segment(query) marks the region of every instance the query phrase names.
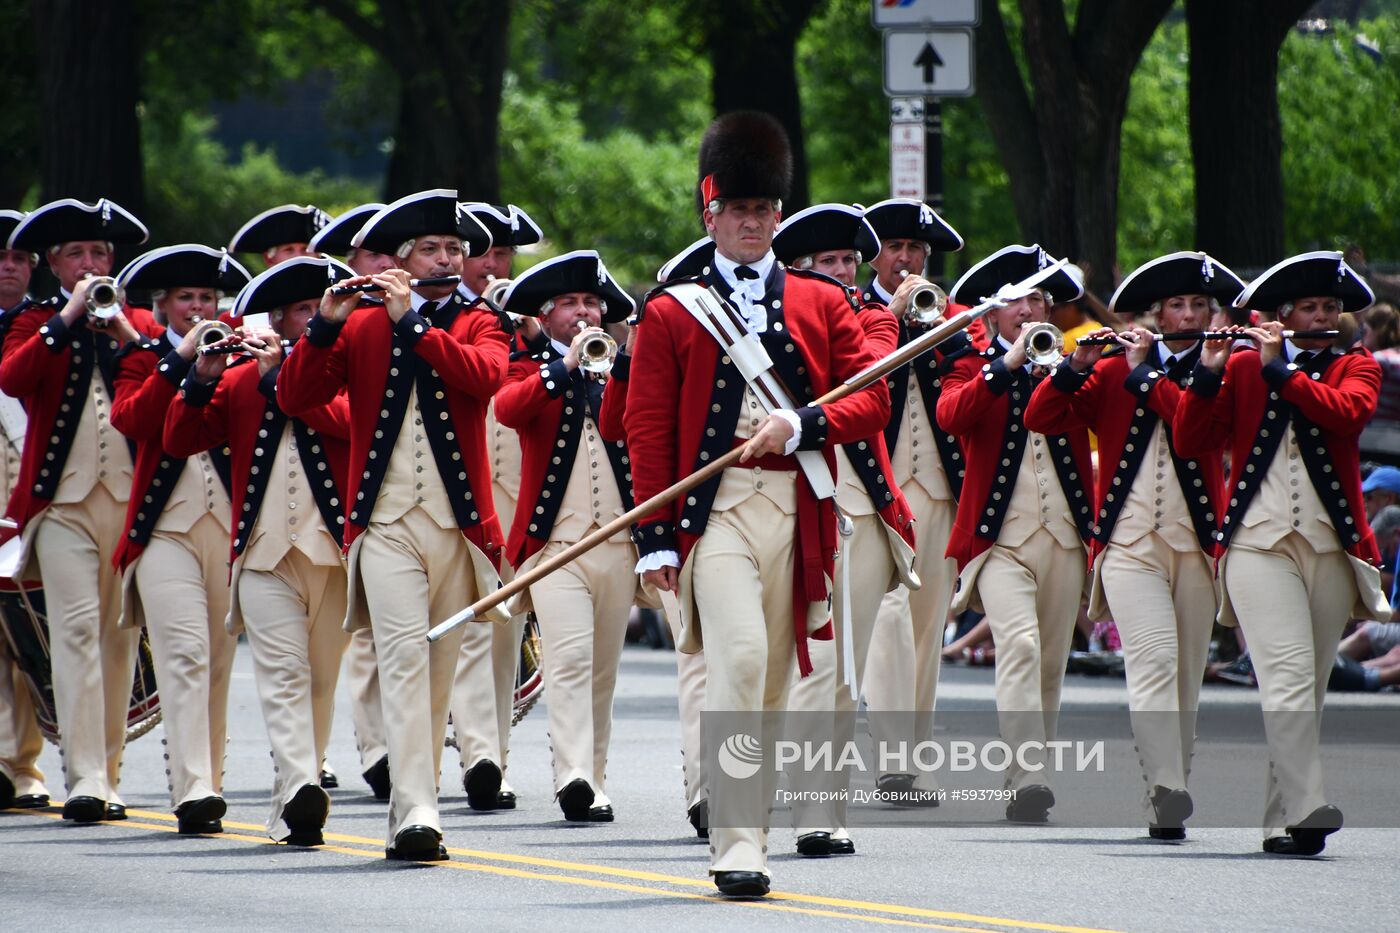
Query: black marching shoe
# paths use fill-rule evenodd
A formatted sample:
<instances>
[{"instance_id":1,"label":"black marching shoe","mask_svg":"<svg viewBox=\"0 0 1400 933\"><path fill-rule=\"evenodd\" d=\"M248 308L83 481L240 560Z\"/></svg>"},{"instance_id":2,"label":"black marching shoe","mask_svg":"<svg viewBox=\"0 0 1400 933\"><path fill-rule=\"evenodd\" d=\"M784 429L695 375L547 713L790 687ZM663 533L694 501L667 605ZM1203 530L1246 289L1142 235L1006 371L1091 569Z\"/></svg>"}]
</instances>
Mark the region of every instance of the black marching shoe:
<instances>
[{"instance_id":1,"label":"black marching shoe","mask_svg":"<svg viewBox=\"0 0 1400 933\"><path fill-rule=\"evenodd\" d=\"M330 799L325 790L315 785L307 784L302 786L283 808L281 818L290 832L285 841L290 845L310 847L324 844L323 830L330 808Z\"/></svg>"},{"instance_id":2,"label":"black marching shoe","mask_svg":"<svg viewBox=\"0 0 1400 933\"><path fill-rule=\"evenodd\" d=\"M363 778L370 787L375 798L379 800L389 800L392 787L388 758L387 754L382 757L363 773Z\"/></svg>"},{"instance_id":3,"label":"black marching shoe","mask_svg":"<svg viewBox=\"0 0 1400 933\"><path fill-rule=\"evenodd\" d=\"M714 880L719 893L727 897L738 898L754 898L766 896L770 890L768 877L761 872L745 871L721 871L714 874Z\"/></svg>"},{"instance_id":4,"label":"black marching shoe","mask_svg":"<svg viewBox=\"0 0 1400 933\"><path fill-rule=\"evenodd\" d=\"M1183 789L1170 789L1161 785L1155 785L1150 795L1155 818L1148 828L1149 837L1161 841L1180 841L1186 838L1184 823L1193 813L1194 805L1188 792Z\"/></svg>"},{"instance_id":5,"label":"black marching shoe","mask_svg":"<svg viewBox=\"0 0 1400 933\"><path fill-rule=\"evenodd\" d=\"M104 818L106 810L106 803L98 798L90 796L79 796L69 798L64 804L61 818L79 823L92 823L100 821Z\"/></svg>"},{"instance_id":6,"label":"black marching shoe","mask_svg":"<svg viewBox=\"0 0 1400 933\"><path fill-rule=\"evenodd\" d=\"M325 789L335 789L339 787L338 777L330 767L328 763L324 762L319 775L319 782L321 787Z\"/></svg>"},{"instance_id":7,"label":"black marching shoe","mask_svg":"<svg viewBox=\"0 0 1400 933\"><path fill-rule=\"evenodd\" d=\"M104 820L109 821L123 821L128 819L127 813L127 809L123 804L107 803L105 807Z\"/></svg>"},{"instance_id":8,"label":"black marching shoe","mask_svg":"<svg viewBox=\"0 0 1400 933\"><path fill-rule=\"evenodd\" d=\"M441 833L431 827L423 825L410 825L400 830L395 836L394 844L386 849L385 856L387 860L420 862L447 861L448 857L445 847L442 843Z\"/></svg>"},{"instance_id":9,"label":"black marching shoe","mask_svg":"<svg viewBox=\"0 0 1400 933\"><path fill-rule=\"evenodd\" d=\"M687 816L699 839L709 839L709 808L707 799L702 799L688 809Z\"/></svg>"},{"instance_id":10,"label":"black marching shoe","mask_svg":"<svg viewBox=\"0 0 1400 933\"><path fill-rule=\"evenodd\" d=\"M517 801L517 796L513 791L503 790L498 793L496 800L495 809L502 810L512 810L516 809Z\"/></svg>"},{"instance_id":11,"label":"black marching shoe","mask_svg":"<svg viewBox=\"0 0 1400 933\"><path fill-rule=\"evenodd\" d=\"M797 851L800 856L811 858L823 858L832 855L832 842L831 833L824 831L814 831L799 836L796 845Z\"/></svg>"},{"instance_id":12,"label":"black marching shoe","mask_svg":"<svg viewBox=\"0 0 1400 933\"><path fill-rule=\"evenodd\" d=\"M1341 811L1334 806L1325 805L1316 809L1296 825L1286 827L1287 836L1272 837L1264 840L1263 851L1272 854L1298 856L1314 856L1320 854L1325 848L1327 836L1338 831L1344 825Z\"/></svg>"},{"instance_id":13,"label":"black marching shoe","mask_svg":"<svg viewBox=\"0 0 1400 933\"><path fill-rule=\"evenodd\" d=\"M226 804L222 797L216 796L209 796L184 803L174 809L177 820L177 830L180 835L193 835L216 834L222 832L221 818L226 812Z\"/></svg>"},{"instance_id":14,"label":"black marching shoe","mask_svg":"<svg viewBox=\"0 0 1400 933\"><path fill-rule=\"evenodd\" d=\"M1011 803L1007 805L1005 813L1008 821L1017 823L1040 824L1047 822L1050 808L1054 806L1054 794L1048 786L1036 784L1017 790Z\"/></svg>"},{"instance_id":15,"label":"black marching shoe","mask_svg":"<svg viewBox=\"0 0 1400 933\"><path fill-rule=\"evenodd\" d=\"M471 809L478 811L496 810L503 776L500 767L488 759L478 760L463 776L463 786Z\"/></svg>"},{"instance_id":16,"label":"black marching shoe","mask_svg":"<svg viewBox=\"0 0 1400 933\"><path fill-rule=\"evenodd\" d=\"M832 837L830 844L830 855L853 855L856 851L853 840L849 838L838 838Z\"/></svg>"},{"instance_id":17,"label":"black marching shoe","mask_svg":"<svg viewBox=\"0 0 1400 933\"><path fill-rule=\"evenodd\" d=\"M605 805L596 807L590 807L588 818L590 822L596 822L609 823L614 822L615 817L613 809L611 805Z\"/></svg>"},{"instance_id":18,"label":"black marching shoe","mask_svg":"<svg viewBox=\"0 0 1400 933\"><path fill-rule=\"evenodd\" d=\"M46 794L29 794L17 796L10 806L15 809L42 809L50 806L50 797Z\"/></svg>"},{"instance_id":19,"label":"black marching shoe","mask_svg":"<svg viewBox=\"0 0 1400 933\"><path fill-rule=\"evenodd\" d=\"M9 777L0 771L0 810L10 809L15 803L15 787Z\"/></svg>"},{"instance_id":20,"label":"black marching shoe","mask_svg":"<svg viewBox=\"0 0 1400 933\"><path fill-rule=\"evenodd\" d=\"M565 819L570 822L591 822L590 812L595 795L588 782L581 778L570 781L556 796Z\"/></svg>"}]
</instances>

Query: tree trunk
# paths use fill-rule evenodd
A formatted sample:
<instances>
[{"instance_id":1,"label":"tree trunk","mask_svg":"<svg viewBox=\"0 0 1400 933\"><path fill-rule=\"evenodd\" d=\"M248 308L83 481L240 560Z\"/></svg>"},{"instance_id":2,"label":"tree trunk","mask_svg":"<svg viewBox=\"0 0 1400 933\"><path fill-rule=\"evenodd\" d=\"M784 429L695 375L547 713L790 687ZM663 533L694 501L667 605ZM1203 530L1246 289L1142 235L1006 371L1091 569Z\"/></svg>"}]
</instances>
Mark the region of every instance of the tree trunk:
<instances>
[{"instance_id":1,"label":"tree trunk","mask_svg":"<svg viewBox=\"0 0 1400 933\"><path fill-rule=\"evenodd\" d=\"M141 144L136 108L139 95L137 66L140 51L131 0L36 0L32 5L39 98L39 167L43 201L66 197L90 201L107 196L140 218L145 206Z\"/></svg>"},{"instance_id":2,"label":"tree trunk","mask_svg":"<svg viewBox=\"0 0 1400 933\"><path fill-rule=\"evenodd\" d=\"M1031 137L1035 117L1010 44L997 2L982 3L982 24L975 32L975 54L977 65L977 97L1009 178L1011 194L1021 236L1030 241L1038 241L1042 236L1040 204L1046 170L1045 161L1039 146Z\"/></svg>"},{"instance_id":3,"label":"tree trunk","mask_svg":"<svg viewBox=\"0 0 1400 933\"><path fill-rule=\"evenodd\" d=\"M393 149L386 175L383 194L388 200L431 187L454 186L463 200L500 201L498 165L499 121L503 77L508 55L510 0L474 0L458 3L436 0L398 4L380 3L377 18L367 18L359 5L345 0L317 0L320 6L347 25L352 34L374 48L399 78L399 104Z\"/></svg>"},{"instance_id":4,"label":"tree trunk","mask_svg":"<svg viewBox=\"0 0 1400 933\"><path fill-rule=\"evenodd\" d=\"M1278 53L1291 27L1311 4L1311 0L1186 0L1190 57L1190 132L1195 175L1196 246L1228 264L1246 269L1264 268L1282 258L1284 247L1284 202L1281 161L1282 139L1277 93Z\"/></svg>"},{"instance_id":5,"label":"tree trunk","mask_svg":"<svg viewBox=\"0 0 1400 933\"><path fill-rule=\"evenodd\" d=\"M751 0L721 0L710 4L702 23L706 47L713 66L712 93L714 110L718 114L741 109L764 111L780 121L789 136L794 166L792 190L783 210L788 215L806 206L809 198L805 149L795 57L796 41L820 0L786 0L761 4Z\"/></svg>"}]
</instances>

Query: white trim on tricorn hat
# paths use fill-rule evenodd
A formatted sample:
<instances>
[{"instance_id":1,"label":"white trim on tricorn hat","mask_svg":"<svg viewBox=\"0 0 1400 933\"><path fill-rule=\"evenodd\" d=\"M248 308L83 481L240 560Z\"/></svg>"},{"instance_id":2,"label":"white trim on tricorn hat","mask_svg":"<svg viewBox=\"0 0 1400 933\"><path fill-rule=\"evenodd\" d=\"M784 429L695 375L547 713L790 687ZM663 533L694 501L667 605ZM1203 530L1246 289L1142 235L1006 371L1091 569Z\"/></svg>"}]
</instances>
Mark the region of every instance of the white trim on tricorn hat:
<instances>
[{"instance_id":1,"label":"white trim on tricorn hat","mask_svg":"<svg viewBox=\"0 0 1400 933\"><path fill-rule=\"evenodd\" d=\"M714 240L707 235L698 239L667 261L657 272L657 282L664 283L676 278L691 277L708 273L714 255L715 247Z\"/></svg>"},{"instance_id":2,"label":"white trim on tricorn hat","mask_svg":"<svg viewBox=\"0 0 1400 933\"><path fill-rule=\"evenodd\" d=\"M1037 244L1029 246L1014 244L1000 249L968 269L949 292L950 299L956 303L972 306L997 294L1002 287L1024 280L1057 261ZM1054 302L1059 304L1075 300L1083 294L1083 284L1072 272L1062 269L1036 287L1050 293Z\"/></svg>"},{"instance_id":3,"label":"white trim on tricorn hat","mask_svg":"<svg viewBox=\"0 0 1400 933\"><path fill-rule=\"evenodd\" d=\"M7 248L40 253L63 243L79 241L103 241L115 244L142 244L148 239L149 231L135 216L110 199L103 198L91 204L71 198L63 198L45 204L28 213L12 230L7 241Z\"/></svg>"},{"instance_id":4,"label":"white trim on tricorn hat","mask_svg":"<svg viewBox=\"0 0 1400 933\"><path fill-rule=\"evenodd\" d=\"M961 235L930 206L921 200L909 198L890 198L864 208L864 215L880 240L899 239L913 239L927 243L932 249L942 252L956 252L961 250L965 244Z\"/></svg>"},{"instance_id":5,"label":"white trim on tricorn hat","mask_svg":"<svg viewBox=\"0 0 1400 933\"><path fill-rule=\"evenodd\" d=\"M1283 304L1308 297L1333 297L1340 301L1344 310L1353 313L1363 311L1375 301L1374 291L1345 261L1343 252L1326 250L1306 252L1280 261L1253 280L1234 302L1234 307L1274 312Z\"/></svg>"},{"instance_id":6,"label":"white trim on tricorn hat","mask_svg":"<svg viewBox=\"0 0 1400 933\"><path fill-rule=\"evenodd\" d=\"M610 275L596 250L576 250L537 264L515 278L501 300L502 310L524 316L538 316L544 303L560 295L578 292L595 294L608 305L602 317L604 322L613 323L625 320L635 309L635 302Z\"/></svg>"},{"instance_id":7,"label":"white trim on tricorn hat","mask_svg":"<svg viewBox=\"0 0 1400 933\"><path fill-rule=\"evenodd\" d=\"M270 312L276 308L311 300L319 300L328 286L356 275L348 266L332 258L320 256L300 256L271 267L254 278L240 290L235 300L231 315L241 317Z\"/></svg>"},{"instance_id":8,"label":"white trim on tricorn hat","mask_svg":"<svg viewBox=\"0 0 1400 933\"><path fill-rule=\"evenodd\" d=\"M455 189L430 189L405 196L387 205L370 217L352 239L352 246L392 255L404 243L422 236L443 235L457 236L462 241L467 257L481 255L493 244L490 232L458 199Z\"/></svg>"},{"instance_id":9,"label":"white trim on tricorn hat","mask_svg":"<svg viewBox=\"0 0 1400 933\"><path fill-rule=\"evenodd\" d=\"M10 235L18 224L26 216L25 212L9 209L0 209L0 243L7 243Z\"/></svg>"},{"instance_id":10,"label":"white trim on tricorn hat","mask_svg":"<svg viewBox=\"0 0 1400 933\"><path fill-rule=\"evenodd\" d=\"M229 252L261 253L288 243L309 243L317 233L331 221L328 215L318 207L311 205L284 204L265 210L244 223L230 240L228 247Z\"/></svg>"},{"instance_id":11,"label":"white trim on tricorn hat","mask_svg":"<svg viewBox=\"0 0 1400 933\"><path fill-rule=\"evenodd\" d=\"M799 258L821 252L836 250L857 250L861 255L862 261L869 261L880 252L880 240L861 209L843 203L824 203L808 207L783 220L773 240L773 250L778 260L790 265Z\"/></svg>"},{"instance_id":12,"label":"white trim on tricorn hat","mask_svg":"<svg viewBox=\"0 0 1400 933\"><path fill-rule=\"evenodd\" d=\"M217 249L201 244L180 244L151 250L137 257L125 266L116 277L118 284L124 289L159 290L182 287L210 288L227 293L236 292L250 281L252 275L224 249Z\"/></svg>"},{"instance_id":13,"label":"white trim on tricorn hat","mask_svg":"<svg viewBox=\"0 0 1400 933\"><path fill-rule=\"evenodd\" d=\"M462 202L463 207L474 215L492 235L492 246L520 247L536 244L543 239L542 231L524 210L513 204L503 206L479 202Z\"/></svg>"},{"instance_id":14,"label":"white trim on tricorn hat","mask_svg":"<svg viewBox=\"0 0 1400 933\"><path fill-rule=\"evenodd\" d=\"M1216 300L1223 306L1229 306L1245 288L1244 281L1222 263L1202 251L1179 251L1155 258L1140 266L1123 279L1108 303L1109 312L1132 314L1145 313L1154 303L1179 295L1202 295Z\"/></svg>"},{"instance_id":15,"label":"white trim on tricorn hat","mask_svg":"<svg viewBox=\"0 0 1400 933\"><path fill-rule=\"evenodd\" d=\"M308 243L308 251L312 253L327 253L345 256L353 247L351 240L367 219L386 205L379 202L369 202L355 207L337 216L317 232Z\"/></svg>"}]
</instances>

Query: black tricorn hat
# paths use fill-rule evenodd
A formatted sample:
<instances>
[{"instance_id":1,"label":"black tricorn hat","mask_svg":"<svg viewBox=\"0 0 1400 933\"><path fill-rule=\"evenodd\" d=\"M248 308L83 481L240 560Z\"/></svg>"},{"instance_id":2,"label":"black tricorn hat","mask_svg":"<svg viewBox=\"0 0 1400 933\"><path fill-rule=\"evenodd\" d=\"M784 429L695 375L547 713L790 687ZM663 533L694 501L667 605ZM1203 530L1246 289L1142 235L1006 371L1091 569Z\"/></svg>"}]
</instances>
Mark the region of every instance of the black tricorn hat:
<instances>
[{"instance_id":1,"label":"black tricorn hat","mask_svg":"<svg viewBox=\"0 0 1400 933\"><path fill-rule=\"evenodd\" d=\"M1052 265L1056 260L1037 245L1009 245L992 254L968 270L955 284L949 293L950 299L959 304L974 306L998 293L1003 286L1015 284ZM1063 267L1036 287L1050 292L1055 305L1075 300L1083 294L1083 282Z\"/></svg>"},{"instance_id":2,"label":"black tricorn hat","mask_svg":"<svg viewBox=\"0 0 1400 933\"><path fill-rule=\"evenodd\" d=\"M1182 251L1158 257L1137 268L1122 281L1109 302L1110 312L1138 314L1148 311L1154 303L1179 295L1203 295L1217 300L1222 307L1228 307L1244 289L1244 282L1229 269L1204 252Z\"/></svg>"},{"instance_id":3,"label":"black tricorn hat","mask_svg":"<svg viewBox=\"0 0 1400 933\"><path fill-rule=\"evenodd\" d=\"M1331 297L1340 301L1345 312L1361 312L1375 301L1374 293L1364 280L1344 261L1343 253L1336 251L1313 251L1285 259L1258 276L1235 300L1235 307L1274 312L1283 304L1308 297Z\"/></svg>"},{"instance_id":4,"label":"black tricorn hat","mask_svg":"<svg viewBox=\"0 0 1400 933\"><path fill-rule=\"evenodd\" d=\"M798 259L815 253L834 250L857 250L864 262L873 258L880 252L880 242L874 230L864 217L861 210L850 205L835 203L812 205L783 221L773 240L773 250L778 260L790 265Z\"/></svg>"},{"instance_id":5,"label":"black tricorn hat","mask_svg":"<svg viewBox=\"0 0 1400 933\"><path fill-rule=\"evenodd\" d=\"M666 262L657 272L657 281L663 283L676 279L693 277L708 273L715 253L715 244L712 238L705 236L697 240Z\"/></svg>"},{"instance_id":6,"label":"black tricorn hat","mask_svg":"<svg viewBox=\"0 0 1400 933\"><path fill-rule=\"evenodd\" d=\"M138 219L114 202L104 198L90 204L67 197L45 204L28 213L15 226L8 237L8 248L40 253L55 245L77 241L106 241L115 244L143 244L148 237L148 230Z\"/></svg>"},{"instance_id":7,"label":"black tricorn hat","mask_svg":"<svg viewBox=\"0 0 1400 933\"><path fill-rule=\"evenodd\" d=\"M352 240L352 246L386 254L394 254L402 243L419 237L436 235L455 236L461 239L467 256L479 256L492 246L491 235L484 225L457 200L457 191L450 189L430 189L403 197L382 208L368 219Z\"/></svg>"},{"instance_id":8,"label":"black tricorn hat","mask_svg":"<svg viewBox=\"0 0 1400 933\"><path fill-rule=\"evenodd\" d=\"M314 237L330 220L326 213L313 205L303 206L288 204L268 209L247 221L233 236L228 247L229 252L260 253L288 243L309 243Z\"/></svg>"},{"instance_id":9,"label":"black tricorn hat","mask_svg":"<svg viewBox=\"0 0 1400 933\"><path fill-rule=\"evenodd\" d=\"M274 309L310 300L319 300L327 288L337 282L354 276L354 272L347 266L336 260L325 257L299 256L270 268L251 280L237 295L232 313L235 318L270 312Z\"/></svg>"},{"instance_id":10,"label":"black tricorn hat","mask_svg":"<svg viewBox=\"0 0 1400 933\"><path fill-rule=\"evenodd\" d=\"M544 303L560 295L579 292L595 294L608 305L601 319L609 323L624 321L635 310L635 303L610 275L597 252L593 250L577 250L539 263L515 278L502 299L502 307L506 312L527 316L538 316Z\"/></svg>"},{"instance_id":11,"label":"black tricorn hat","mask_svg":"<svg viewBox=\"0 0 1400 933\"><path fill-rule=\"evenodd\" d=\"M963 249L964 241L959 233L923 201L909 198L892 198L865 208L864 215L875 231L880 240L903 239L916 240L928 243L933 250L944 252L955 252Z\"/></svg>"},{"instance_id":12,"label":"black tricorn hat","mask_svg":"<svg viewBox=\"0 0 1400 933\"><path fill-rule=\"evenodd\" d=\"M524 210L512 204L502 206L481 202L463 202L463 206L490 232L493 246L508 246L519 247L541 242L543 232Z\"/></svg>"},{"instance_id":13,"label":"black tricorn hat","mask_svg":"<svg viewBox=\"0 0 1400 933\"><path fill-rule=\"evenodd\" d=\"M225 249L216 249L200 244L182 244L151 250L137 257L125 266L117 276L118 283L125 289L156 290L184 287L210 288L232 294L243 287L252 277Z\"/></svg>"},{"instance_id":14,"label":"black tricorn hat","mask_svg":"<svg viewBox=\"0 0 1400 933\"><path fill-rule=\"evenodd\" d=\"M323 253L344 256L354 247L351 241L367 220L386 205L382 203L372 202L357 206L339 215L319 230L308 242L308 251L312 253Z\"/></svg>"},{"instance_id":15,"label":"black tricorn hat","mask_svg":"<svg viewBox=\"0 0 1400 933\"><path fill-rule=\"evenodd\" d=\"M7 243L11 234L15 228L26 215L23 211L0 209L0 243Z\"/></svg>"},{"instance_id":16,"label":"black tricorn hat","mask_svg":"<svg viewBox=\"0 0 1400 933\"><path fill-rule=\"evenodd\" d=\"M716 118L706 130L699 147L699 183L697 187L697 205L701 212L715 199L760 198L781 200L789 196L793 173L793 159L787 134L779 122L769 114L756 111L732 111Z\"/></svg>"}]
</instances>

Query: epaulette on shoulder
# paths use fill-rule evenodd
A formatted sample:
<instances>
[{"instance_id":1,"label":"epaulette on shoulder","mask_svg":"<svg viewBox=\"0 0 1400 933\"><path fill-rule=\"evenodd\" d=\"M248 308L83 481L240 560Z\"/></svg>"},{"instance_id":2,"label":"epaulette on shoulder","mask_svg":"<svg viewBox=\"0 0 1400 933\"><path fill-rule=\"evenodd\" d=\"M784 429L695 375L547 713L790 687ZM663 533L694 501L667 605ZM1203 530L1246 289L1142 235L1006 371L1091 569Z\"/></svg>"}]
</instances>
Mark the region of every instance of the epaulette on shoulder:
<instances>
[{"instance_id":1,"label":"epaulette on shoulder","mask_svg":"<svg viewBox=\"0 0 1400 933\"><path fill-rule=\"evenodd\" d=\"M114 361L119 362L129 355L137 351L144 351L160 356L159 347L160 342L159 338L148 338L138 341L130 341L123 345L114 356Z\"/></svg>"},{"instance_id":2,"label":"epaulette on shoulder","mask_svg":"<svg viewBox=\"0 0 1400 933\"><path fill-rule=\"evenodd\" d=\"M859 290L852 287L824 273L809 269L800 269L788 267L785 271L789 274L829 284L841 289L843 295L847 303L855 313L859 313L862 307Z\"/></svg>"},{"instance_id":3,"label":"epaulette on shoulder","mask_svg":"<svg viewBox=\"0 0 1400 933\"><path fill-rule=\"evenodd\" d=\"M697 284L703 287L706 283L702 276L696 275L692 276L678 276L670 279L652 288L644 294L642 300L638 305L634 321L638 323L643 319L646 307L653 299L665 293L669 288L683 284Z\"/></svg>"},{"instance_id":4,"label":"epaulette on shoulder","mask_svg":"<svg viewBox=\"0 0 1400 933\"><path fill-rule=\"evenodd\" d=\"M1360 341L1346 348L1342 353L1342 355L1353 355L1358 354L1373 355L1364 347Z\"/></svg>"}]
</instances>

